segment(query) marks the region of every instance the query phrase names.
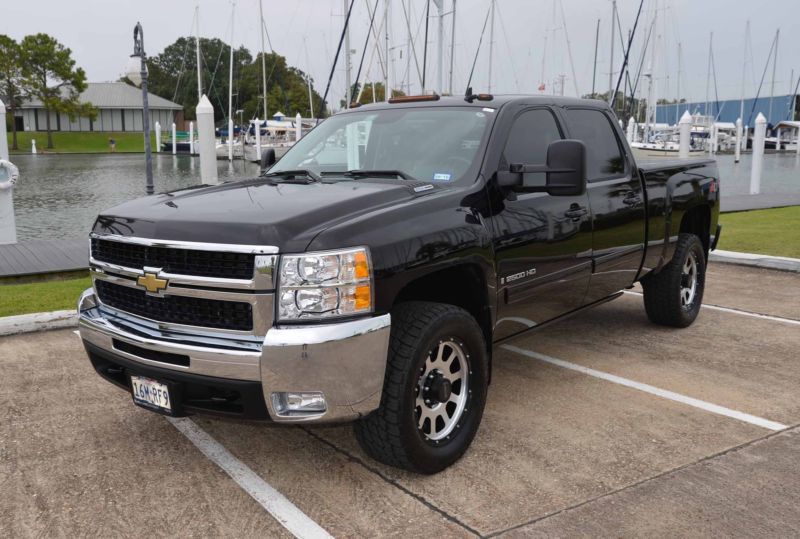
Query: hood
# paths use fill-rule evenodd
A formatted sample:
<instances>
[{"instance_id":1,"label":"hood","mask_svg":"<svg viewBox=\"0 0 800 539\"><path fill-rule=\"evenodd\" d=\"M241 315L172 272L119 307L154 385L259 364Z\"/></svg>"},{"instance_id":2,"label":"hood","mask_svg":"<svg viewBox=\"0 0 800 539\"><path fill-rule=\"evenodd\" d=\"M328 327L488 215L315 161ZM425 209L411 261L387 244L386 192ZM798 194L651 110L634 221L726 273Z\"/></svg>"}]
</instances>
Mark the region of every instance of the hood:
<instances>
[{"instance_id":1,"label":"hood","mask_svg":"<svg viewBox=\"0 0 800 539\"><path fill-rule=\"evenodd\" d=\"M101 213L95 223L93 231L100 234L113 234L156 239L277 246L283 252L302 252L316 235L331 226L384 206L398 203L426 194L415 192L416 184L395 180L364 180L306 184L272 183L263 179L225 183L219 186L187 189L143 198L124 203Z\"/></svg>"}]
</instances>

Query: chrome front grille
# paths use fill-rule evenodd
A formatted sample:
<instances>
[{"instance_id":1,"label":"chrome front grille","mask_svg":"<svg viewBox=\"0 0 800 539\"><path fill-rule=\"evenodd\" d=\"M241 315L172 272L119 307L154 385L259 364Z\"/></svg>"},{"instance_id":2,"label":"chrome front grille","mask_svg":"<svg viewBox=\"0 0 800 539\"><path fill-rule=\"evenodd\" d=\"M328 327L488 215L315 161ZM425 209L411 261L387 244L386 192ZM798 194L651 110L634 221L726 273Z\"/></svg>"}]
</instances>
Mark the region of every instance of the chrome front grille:
<instances>
[{"instance_id":1,"label":"chrome front grille","mask_svg":"<svg viewBox=\"0 0 800 539\"><path fill-rule=\"evenodd\" d=\"M110 317L129 329L133 323L142 330L166 332L173 338L180 335L257 341L265 335L273 321L274 280L277 261L277 248L273 247L156 240L118 236L104 236L92 234L90 267L100 308Z\"/></svg>"},{"instance_id":2,"label":"chrome front grille","mask_svg":"<svg viewBox=\"0 0 800 539\"><path fill-rule=\"evenodd\" d=\"M91 243L92 256L95 260L126 267L157 267L168 273L232 279L251 279L254 274L254 263L256 255L252 253L208 251L151 246L92 238Z\"/></svg>"}]
</instances>

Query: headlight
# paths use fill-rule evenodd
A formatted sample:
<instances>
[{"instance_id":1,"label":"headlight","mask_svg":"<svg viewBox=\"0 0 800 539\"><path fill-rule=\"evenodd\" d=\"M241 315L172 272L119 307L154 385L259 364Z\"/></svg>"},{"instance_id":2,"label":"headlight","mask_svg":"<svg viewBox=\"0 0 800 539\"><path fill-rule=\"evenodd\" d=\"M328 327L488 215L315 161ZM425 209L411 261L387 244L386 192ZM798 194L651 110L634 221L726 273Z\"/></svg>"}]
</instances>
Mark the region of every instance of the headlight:
<instances>
[{"instance_id":1,"label":"headlight","mask_svg":"<svg viewBox=\"0 0 800 539\"><path fill-rule=\"evenodd\" d=\"M283 255L281 259L278 292L278 319L283 321L290 320L337 317L368 313L373 310L372 270L367 248L355 248L346 250L290 255Z\"/></svg>"}]
</instances>

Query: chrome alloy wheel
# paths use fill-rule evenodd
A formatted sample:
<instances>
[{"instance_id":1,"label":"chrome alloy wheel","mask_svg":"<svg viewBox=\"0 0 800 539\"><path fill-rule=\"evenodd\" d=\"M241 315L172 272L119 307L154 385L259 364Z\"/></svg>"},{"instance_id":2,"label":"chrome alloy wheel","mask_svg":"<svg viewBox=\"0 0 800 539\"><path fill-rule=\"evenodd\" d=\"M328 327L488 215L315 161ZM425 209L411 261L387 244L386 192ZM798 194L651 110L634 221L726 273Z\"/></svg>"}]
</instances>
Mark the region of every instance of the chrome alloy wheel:
<instances>
[{"instance_id":1,"label":"chrome alloy wheel","mask_svg":"<svg viewBox=\"0 0 800 539\"><path fill-rule=\"evenodd\" d=\"M690 251L682 268L680 292L681 302L681 306L685 308L690 308L694 301L696 295L698 283L698 263L694 253Z\"/></svg>"},{"instance_id":2,"label":"chrome alloy wheel","mask_svg":"<svg viewBox=\"0 0 800 539\"><path fill-rule=\"evenodd\" d=\"M424 366L420 368L420 374L416 388L416 402L415 413L419 430L427 440L437 444L449 438L452 433L461 426L461 421L466 410L469 393L469 378L470 372L469 357L463 344L453 339L440 341L428 354Z\"/></svg>"}]
</instances>

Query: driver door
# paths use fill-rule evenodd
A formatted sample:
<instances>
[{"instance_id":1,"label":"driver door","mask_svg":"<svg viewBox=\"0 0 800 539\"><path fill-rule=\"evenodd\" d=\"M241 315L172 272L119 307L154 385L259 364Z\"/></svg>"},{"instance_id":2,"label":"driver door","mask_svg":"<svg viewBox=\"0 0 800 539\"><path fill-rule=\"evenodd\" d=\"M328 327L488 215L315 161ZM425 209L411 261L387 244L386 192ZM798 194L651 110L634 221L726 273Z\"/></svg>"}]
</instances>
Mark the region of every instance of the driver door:
<instances>
[{"instance_id":1,"label":"driver door","mask_svg":"<svg viewBox=\"0 0 800 539\"><path fill-rule=\"evenodd\" d=\"M494 338L502 339L543 323L582 306L591 274L592 232L588 195L568 196L553 196L546 193L517 193L507 189L494 198L500 206L492 210L492 220L498 282L498 313ZM508 170L510 164L545 165L548 146L551 142L565 138L556 116L550 108L526 108L515 117L506 141L498 170ZM545 173L527 173L523 179L524 185L544 186L546 179Z\"/></svg>"}]
</instances>

